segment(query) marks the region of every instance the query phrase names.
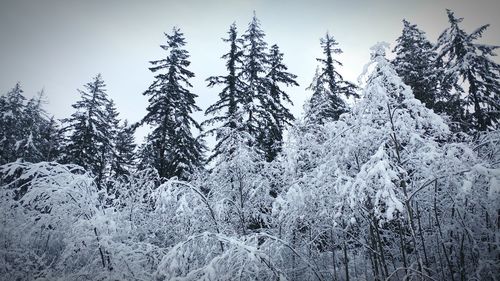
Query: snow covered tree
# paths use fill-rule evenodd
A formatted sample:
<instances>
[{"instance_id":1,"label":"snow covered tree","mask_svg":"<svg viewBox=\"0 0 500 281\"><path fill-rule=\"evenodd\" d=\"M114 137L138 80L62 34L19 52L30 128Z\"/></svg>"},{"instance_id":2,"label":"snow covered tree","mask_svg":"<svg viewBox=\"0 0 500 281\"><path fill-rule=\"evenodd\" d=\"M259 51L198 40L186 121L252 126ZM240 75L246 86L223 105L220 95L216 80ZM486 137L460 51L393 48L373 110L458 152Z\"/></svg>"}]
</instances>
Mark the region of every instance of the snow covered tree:
<instances>
[{"instance_id":1,"label":"snow covered tree","mask_svg":"<svg viewBox=\"0 0 500 281\"><path fill-rule=\"evenodd\" d=\"M155 76L155 80L143 94L149 97L149 103L146 116L141 120L141 124L148 124L154 128L149 137L150 144L155 158L151 164L157 169L161 177L169 178L176 176L184 180L202 163L204 144L191 133L192 126L201 130L200 126L190 115L195 111L201 110L195 104L196 95L189 90L192 86L189 81L195 74L187 69L190 64L188 51L184 49L186 42L183 34L179 29L174 27L171 35L165 34L167 38L167 44L160 47L169 53L165 58L151 62L150 71L159 73Z\"/></svg>"},{"instance_id":2,"label":"snow covered tree","mask_svg":"<svg viewBox=\"0 0 500 281\"><path fill-rule=\"evenodd\" d=\"M268 60L269 60L269 70L266 76L267 78L267 88L269 92L264 105L268 112L271 116L269 124L266 125L266 129L264 133L262 144L266 160L269 162L273 161L281 150L283 141L283 131L285 130L285 126L290 125L294 118L289 109L285 107L283 103L292 103L287 93L283 90L281 85L288 86L300 86L295 80L297 76L291 73L287 72L288 68L283 64L283 53L280 52L279 48L276 44L271 47Z\"/></svg>"},{"instance_id":3,"label":"snow covered tree","mask_svg":"<svg viewBox=\"0 0 500 281\"><path fill-rule=\"evenodd\" d=\"M97 187L102 189L105 173L109 158L107 154L112 152L112 143L114 138L112 128L114 121L110 121L109 116L110 101L107 96L105 88L105 84L100 73L93 80L85 85L85 90L78 90L81 96L80 100L72 105L76 112L72 114L70 118L64 120L65 126L64 131L68 132L67 146L65 148L65 162L77 164L90 171L96 176Z\"/></svg>"},{"instance_id":4,"label":"snow covered tree","mask_svg":"<svg viewBox=\"0 0 500 281\"><path fill-rule=\"evenodd\" d=\"M44 95L43 90L38 93L38 95L28 100L24 108L23 114L18 121L21 124L20 129L25 136L25 141L22 142L19 150L18 151L23 160L30 162L38 162L41 160L42 156L39 150L41 145L40 141L41 137L40 135L42 127L48 122L46 118L46 112L42 109L43 95Z\"/></svg>"},{"instance_id":5,"label":"snow covered tree","mask_svg":"<svg viewBox=\"0 0 500 281\"><path fill-rule=\"evenodd\" d=\"M334 55L342 53L341 49L337 47L338 43L328 32L320 41L325 58L317 58L321 66L317 71L312 83L308 88L313 93L306 109L306 120L319 124L324 124L325 122L338 120L341 114L348 112L348 107L344 99L352 96L357 98L356 87L352 83L345 81L336 69L336 65L343 66L339 61L333 58Z\"/></svg>"},{"instance_id":6,"label":"snow covered tree","mask_svg":"<svg viewBox=\"0 0 500 281\"><path fill-rule=\"evenodd\" d=\"M489 243L479 242L484 236L487 242L495 236L489 218L498 208L493 206L499 195L496 188L491 187L499 176L493 172L499 165L479 160L470 146L463 143L446 143L442 141L449 138L450 132L443 119L418 101L384 56L388 44L380 44L372 48L371 72L364 87L363 96L353 107L351 112L343 115L338 121L326 124L325 142L311 146L310 151L316 155L313 167L294 175L294 171L302 167L294 152L284 154L290 158L288 172L292 184L278 195L273 207L273 221L278 229L293 229L292 233L281 231L283 236L305 260L284 259L284 263L291 263L293 269L310 263L318 266L321 273L334 279L363 278L368 274L359 271L359 264L370 270L372 278L383 280L395 277L413 279L429 276L442 279L451 275L455 279L475 276L479 279L491 278L497 267L491 263L496 251L488 251ZM287 256L285 249L276 252L275 261ZM312 272L305 272L295 279L308 279ZM464 220L471 224L473 228L463 227ZM462 239L470 239L470 243L464 244ZM486 206L481 213L476 208ZM474 251L475 246L485 250Z\"/></svg>"},{"instance_id":7,"label":"snow covered tree","mask_svg":"<svg viewBox=\"0 0 500 281\"><path fill-rule=\"evenodd\" d=\"M246 131L253 137L248 143L264 153L267 160L272 161L281 149L284 128L294 117L282 103L291 101L280 85L292 86L298 85L295 80L296 76L287 72L287 68L283 63L283 55L276 44L267 54L267 44L264 40L265 35L260 26L260 23L255 14L243 36L243 40L238 38L235 24L231 25L229 32L229 38L223 40L230 43L230 51L221 58L227 60L226 67L229 75L223 76L216 76L208 78L210 88L215 85L224 85L219 101L207 109L206 114L216 114L222 110L226 111L223 116L216 116L204 122L207 126L219 122L223 123L219 127L208 132L216 133L218 141L213 156L219 155L219 147L228 137L221 135L221 131L242 130ZM244 43L243 49L239 46Z\"/></svg>"},{"instance_id":8,"label":"snow covered tree","mask_svg":"<svg viewBox=\"0 0 500 281\"><path fill-rule=\"evenodd\" d=\"M61 156L62 150L64 146L64 135L61 128L60 123L56 121L54 117L51 117L48 121L43 123L42 127L40 129L40 145L38 149L41 156L41 161L57 161L61 160Z\"/></svg>"},{"instance_id":9,"label":"snow covered tree","mask_svg":"<svg viewBox=\"0 0 500 281\"><path fill-rule=\"evenodd\" d=\"M58 153L61 143L61 135L57 123L53 118L49 119L48 115L42 107L44 95L43 90L33 97L28 100L24 97L23 92L18 82L15 87L4 96L0 97L0 127L3 131L0 134L0 144L2 147L2 152L0 155L0 163L6 163L21 160L31 162L54 160L58 158Z\"/></svg>"},{"instance_id":10,"label":"snow covered tree","mask_svg":"<svg viewBox=\"0 0 500 281\"><path fill-rule=\"evenodd\" d=\"M436 110L436 102L440 97L438 93L439 87L439 74L436 65L436 54L433 49L434 46L427 40L425 33L418 28L417 25L411 23L403 19L403 28L401 36L396 40L397 44L393 51L397 55L392 62L396 71L406 85L411 87L415 97L429 108Z\"/></svg>"},{"instance_id":11,"label":"snow covered tree","mask_svg":"<svg viewBox=\"0 0 500 281\"><path fill-rule=\"evenodd\" d=\"M241 111L242 106L245 102L243 96L245 84L242 80L242 59L243 55L242 46L242 39L238 38L236 25L233 22L228 33L228 38L222 40L230 44L230 51L221 57L227 60L226 64L226 68L228 72L226 76L212 76L207 79L209 88L218 85L225 86L219 94L219 100L205 111L205 115L218 115L205 120L202 125L212 125L219 122L218 127L206 131L207 134L215 134L217 143L214 148L209 160L211 160L221 154L221 148L228 139L227 133L236 130L243 130ZM225 111L221 114L219 113Z\"/></svg>"},{"instance_id":12,"label":"snow covered tree","mask_svg":"<svg viewBox=\"0 0 500 281\"><path fill-rule=\"evenodd\" d=\"M1 116L0 121L0 127L1 155L1 159L0 163L3 164L15 161L18 157L17 151L20 147L21 143L24 138L23 133L24 129L21 125L21 120L25 120L24 116L24 108L26 99L24 96L20 83L17 83L5 96L0 97L0 112Z\"/></svg>"},{"instance_id":13,"label":"snow covered tree","mask_svg":"<svg viewBox=\"0 0 500 281\"><path fill-rule=\"evenodd\" d=\"M100 262L95 254L104 247L95 244L97 231L94 235L94 228L89 226L76 237L71 237L74 229L84 230L78 227L78 223L83 221L88 222L95 213L98 204L96 187L91 176L76 165L62 165L55 163L42 162L34 164L30 163L15 162L1 166L0 171L2 178L0 189L0 206L3 216L0 229L2 239L6 246L2 250L3 257L0 268L1 276L7 280L21 280L42 278L53 279L64 279L71 278L67 273L73 268L80 269L86 258L81 250L89 249L89 257ZM88 233L93 237L92 242L82 237ZM25 190L20 197L19 190ZM20 176L11 177L16 174Z\"/></svg>"},{"instance_id":14,"label":"snow covered tree","mask_svg":"<svg viewBox=\"0 0 500 281\"><path fill-rule=\"evenodd\" d=\"M135 166L136 158L135 150L136 146L134 138L134 127L128 125L128 121L126 119L123 124L118 126L116 136L114 143L114 152L112 157L111 168L112 177L121 177L128 174L132 171Z\"/></svg>"},{"instance_id":15,"label":"snow covered tree","mask_svg":"<svg viewBox=\"0 0 500 281\"><path fill-rule=\"evenodd\" d=\"M481 37L489 25L483 25L468 35L459 25L464 18L457 18L452 11L447 10L448 18L450 25L439 37L436 47L438 54L437 58L443 62L444 79L448 80L453 87L453 99L457 100L460 106L460 112L450 112L449 114L453 119L464 131L473 132L489 130L497 128L498 120L500 117L500 65L493 61L491 57L496 55L493 51L499 47L475 43Z\"/></svg>"},{"instance_id":16,"label":"snow covered tree","mask_svg":"<svg viewBox=\"0 0 500 281\"><path fill-rule=\"evenodd\" d=\"M245 87L243 95L243 103L242 108L245 130L253 137L255 142L250 145L255 145L260 149L263 145L263 138L266 134L265 129L270 122L270 116L266 108L267 102L270 97L266 84L266 78L265 76L268 71L269 63L267 52L267 44L264 40L265 34L261 27L260 22L254 13L252 20L249 24L247 29L243 35L244 43L243 68L243 78L245 82Z\"/></svg>"}]
</instances>

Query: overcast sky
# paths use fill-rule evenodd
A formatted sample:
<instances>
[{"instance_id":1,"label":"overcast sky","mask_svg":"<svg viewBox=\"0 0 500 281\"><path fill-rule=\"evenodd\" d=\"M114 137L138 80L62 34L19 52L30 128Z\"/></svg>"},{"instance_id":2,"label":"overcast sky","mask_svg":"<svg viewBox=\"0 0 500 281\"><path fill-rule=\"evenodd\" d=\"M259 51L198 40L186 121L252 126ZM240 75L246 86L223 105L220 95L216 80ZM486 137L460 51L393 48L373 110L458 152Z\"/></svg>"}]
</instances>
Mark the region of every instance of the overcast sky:
<instances>
[{"instance_id":1,"label":"overcast sky","mask_svg":"<svg viewBox=\"0 0 500 281\"><path fill-rule=\"evenodd\" d=\"M5 94L17 81L21 82L27 96L31 96L41 89L45 89L49 102L46 109L58 118L68 117L72 112L71 104L79 98L77 90L98 73L102 74L107 86L109 96L115 101L122 117L134 122L144 117L147 100L142 94L153 81L153 75L148 69L150 60L162 58L166 53L158 46L165 43L164 32L170 32L173 26L179 26L185 35L192 62L190 69L196 76L192 81L194 92L199 95L198 105L204 110L217 99L218 89L207 89L205 80L208 76L225 74L224 61L219 58L229 47L219 39L225 36L231 23L236 22L240 32L245 30L254 10L260 20L269 45L278 44L285 55L284 59L290 71L298 76L299 87L288 89L294 104L293 113L297 116L301 114L303 101L310 95L305 89L310 83L317 64L315 58L321 55L319 40L328 30L336 39L345 53L338 58L345 66L339 71L349 80L355 82L369 58L369 47L378 41L393 42L401 33L403 17L427 32L429 40L435 41L440 32L448 26L445 8L453 9L457 16L464 17L463 25L468 32L483 24L492 24L481 42L500 45L500 0L451 0L447 1L431 0L408 1L400 0L344 1L324 0L291 1L273 0L239 0L211 1L207 0L121 1L91 0L80 1L64 0L0 0L0 93Z\"/></svg>"}]
</instances>

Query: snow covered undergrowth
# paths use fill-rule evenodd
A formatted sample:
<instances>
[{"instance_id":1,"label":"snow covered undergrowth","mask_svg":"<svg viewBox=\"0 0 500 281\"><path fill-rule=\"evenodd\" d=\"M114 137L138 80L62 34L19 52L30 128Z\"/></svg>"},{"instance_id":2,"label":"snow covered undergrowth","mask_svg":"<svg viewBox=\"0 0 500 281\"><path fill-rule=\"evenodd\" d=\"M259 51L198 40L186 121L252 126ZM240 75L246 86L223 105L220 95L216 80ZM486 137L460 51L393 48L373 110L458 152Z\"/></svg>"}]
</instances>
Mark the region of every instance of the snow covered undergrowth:
<instances>
[{"instance_id":1,"label":"snow covered undergrowth","mask_svg":"<svg viewBox=\"0 0 500 281\"><path fill-rule=\"evenodd\" d=\"M499 271L500 133L492 130L474 141L456 142L442 118L416 100L409 87L403 84L384 55L384 43L372 49L372 72L367 79L362 98L349 113L343 114L339 121L313 126L299 121L295 126L281 156L272 162L267 162L247 144L245 136L237 131L230 133L231 147L219 147L231 157L222 160L209 171L197 172L189 183L172 178L162 183L155 170L138 171L99 190L93 176L79 167L51 162L14 162L1 167L0 280L347 280L497 280Z\"/></svg>"}]
</instances>

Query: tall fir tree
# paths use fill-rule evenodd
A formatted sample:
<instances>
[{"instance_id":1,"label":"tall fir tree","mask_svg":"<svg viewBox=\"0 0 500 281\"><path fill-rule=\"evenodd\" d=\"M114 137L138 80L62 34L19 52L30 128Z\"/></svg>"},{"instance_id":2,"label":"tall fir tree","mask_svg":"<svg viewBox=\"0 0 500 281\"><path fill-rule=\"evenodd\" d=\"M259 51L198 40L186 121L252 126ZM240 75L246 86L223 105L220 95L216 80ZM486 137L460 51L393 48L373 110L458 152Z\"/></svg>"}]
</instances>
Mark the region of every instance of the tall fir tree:
<instances>
[{"instance_id":1,"label":"tall fir tree","mask_svg":"<svg viewBox=\"0 0 500 281\"><path fill-rule=\"evenodd\" d=\"M439 83L439 73L436 67L436 54L433 49L434 46L427 40L425 33L418 28L417 25L411 23L403 19L403 28L401 36L396 40L397 44L394 49L396 56L392 62L394 68L405 84L410 86L416 98L419 100L428 108L436 110L436 101L439 105L438 97Z\"/></svg>"},{"instance_id":2,"label":"tall fir tree","mask_svg":"<svg viewBox=\"0 0 500 281\"><path fill-rule=\"evenodd\" d=\"M243 105L242 109L244 113L245 123L246 130L252 138L248 144L260 149L264 140L266 126L270 123L270 117L265 106L268 102L269 98L269 94L266 85L266 75L268 71L269 63L267 53L267 44L264 40L265 34L261 27L260 22L254 13L252 20L249 24L247 29L243 35L244 45L243 68L243 76L246 86L244 90Z\"/></svg>"},{"instance_id":3,"label":"tall fir tree","mask_svg":"<svg viewBox=\"0 0 500 281\"><path fill-rule=\"evenodd\" d=\"M471 133L497 128L500 115L500 66L490 58L497 55L493 52L498 46L485 45L476 42L485 32L489 25L483 25L468 35L459 25L464 18L457 18L452 11L446 10L450 26L439 36L436 48L438 55L438 60L442 63L443 79L452 89L450 103L459 105L450 108L454 111L447 112L458 126L461 130Z\"/></svg>"},{"instance_id":4,"label":"tall fir tree","mask_svg":"<svg viewBox=\"0 0 500 281\"><path fill-rule=\"evenodd\" d=\"M148 139L153 150L155 159L151 165L155 167L161 177L169 178L176 176L182 179L187 179L192 172L202 164L204 144L199 138L194 137L191 131L191 127L202 129L190 114L200 110L195 104L196 95L189 90L192 86L189 80L195 74L187 69L190 64L188 51L183 48L186 44L184 36L180 29L174 27L171 35L165 34L167 38L167 44L160 47L169 53L166 58L149 62L153 65L149 69L153 72L160 72L155 76L155 80L144 94L149 97L149 104L146 115L140 123L152 126L153 130Z\"/></svg>"},{"instance_id":5,"label":"tall fir tree","mask_svg":"<svg viewBox=\"0 0 500 281\"><path fill-rule=\"evenodd\" d=\"M108 99L105 88L106 86L100 74L92 79L93 80L85 85L85 90L78 90L82 98L71 106L77 111L69 118L62 121L67 124L63 130L69 134L65 151L65 162L77 164L92 172L96 178L96 183L99 189L103 187L105 173L108 162L107 154L112 151L112 143L113 139L112 126L113 122L109 121L109 109L111 101Z\"/></svg>"},{"instance_id":6,"label":"tall fir tree","mask_svg":"<svg viewBox=\"0 0 500 281\"><path fill-rule=\"evenodd\" d=\"M19 82L5 95L0 98L0 112L1 116L0 121L0 138L1 148L0 163L4 164L15 161L19 158L18 151L22 141L25 137L23 133L23 129L20 120L24 120L24 108L26 100L23 94L23 91Z\"/></svg>"},{"instance_id":7,"label":"tall fir tree","mask_svg":"<svg viewBox=\"0 0 500 281\"><path fill-rule=\"evenodd\" d=\"M242 79L243 53L242 46L243 40L239 38L236 25L233 22L228 32L228 38L222 40L230 44L229 52L220 57L226 60L226 68L228 73L225 75L208 77L207 79L209 88L221 84L223 88L219 95L219 100L205 110L205 115L216 115L203 122L203 125L211 126L218 122L219 126L205 132L208 134L215 134L216 138L216 143L211 156L207 159L210 161L222 154L222 147L226 147L225 143L230 142L233 135L237 131L244 130L241 107L245 104L244 96L245 84Z\"/></svg>"},{"instance_id":8,"label":"tall fir tree","mask_svg":"<svg viewBox=\"0 0 500 281\"><path fill-rule=\"evenodd\" d=\"M43 157L41 150L43 145L41 133L43 129L49 121L47 118L47 114L42 107L44 100L44 92L42 89L36 96L29 99L25 107L23 116L17 121L21 123L21 130L24 131L25 139L22 145L22 159L31 162L37 162L42 161Z\"/></svg>"},{"instance_id":9,"label":"tall fir tree","mask_svg":"<svg viewBox=\"0 0 500 281\"><path fill-rule=\"evenodd\" d=\"M109 131L108 140L108 145L101 147L100 155L102 163L106 163L103 169L103 173L102 177L109 179L116 177L116 175L114 172L113 167L115 163L116 149L117 142L119 142L118 136L120 119L119 121L119 114L117 110L116 106L113 100L109 98L109 102L105 106L106 122L108 125Z\"/></svg>"},{"instance_id":10,"label":"tall fir tree","mask_svg":"<svg viewBox=\"0 0 500 281\"><path fill-rule=\"evenodd\" d=\"M265 133L262 144L266 160L269 162L273 161L281 151L283 140L283 133L287 125L291 125L291 123L295 118L288 108L283 105L286 103L293 104L288 94L282 89L282 85L287 86L300 86L296 81L297 76L291 73L287 72L288 68L283 62L283 53L281 53L278 46L275 43L270 49L268 60L269 62L269 70L266 76L267 80L266 88L268 89L268 95L264 102L264 106L270 116L269 123L266 127Z\"/></svg>"},{"instance_id":11,"label":"tall fir tree","mask_svg":"<svg viewBox=\"0 0 500 281\"><path fill-rule=\"evenodd\" d=\"M341 114L348 112L348 106L344 99L352 96L358 97L355 85L343 79L342 75L336 70L336 65L343 66L340 62L332 57L336 54L341 54L342 50L338 48L338 44L334 38L327 32L324 38L319 39L325 58L317 58L317 61L320 62L320 67L317 71L312 83L308 88L313 93L306 109L305 116L307 121L314 124L322 124L329 121L334 121L338 120Z\"/></svg>"}]
</instances>

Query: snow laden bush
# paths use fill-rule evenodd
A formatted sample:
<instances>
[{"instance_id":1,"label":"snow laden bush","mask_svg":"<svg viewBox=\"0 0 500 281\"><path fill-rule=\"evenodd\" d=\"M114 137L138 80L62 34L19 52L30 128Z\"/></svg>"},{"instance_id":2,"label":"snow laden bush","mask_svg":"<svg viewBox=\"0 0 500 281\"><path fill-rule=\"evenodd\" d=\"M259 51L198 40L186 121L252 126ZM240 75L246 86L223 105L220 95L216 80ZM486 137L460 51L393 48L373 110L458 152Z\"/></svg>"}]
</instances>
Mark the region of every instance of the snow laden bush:
<instances>
[{"instance_id":1,"label":"snow laden bush","mask_svg":"<svg viewBox=\"0 0 500 281\"><path fill-rule=\"evenodd\" d=\"M262 173L264 162L261 155L248 145L249 136L242 132L234 130L228 132L226 141L218 148L220 153L213 168L210 172L201 173L189 183L172 180L160 186L158 196L161 207L172 218L173 226L178 228L177 236L183 238L164 256L156 275L158 280L228 280L234 278L245 280L284 278L279 269L275 267L268 254L261 246L263 239L259 235L261 230L269 227L269 214L272 204L272 197L270 193L270 186Z\"/></svg>"},{"instance_id":2,"label":"snow laden bush","mask_svg":"<svg viewBox=\"0 0 500 281\"><path fill-rule=\"evenodd\" d=\"M68 247L76 251L80 248L85 248L84 240L79 242L71 241L72 230L79 222L90 221L97 211L98 199L98 194L92 179L80 167L72 165L60 165L55 163L41 162L36 164L15 162L1 166L2 180L0 200L2 219L0 230L2 239L2 258L0 270L6 280L16 280L51 279L54 272L58 272L68 269Z\"/></svg>"},{"instance_id":3,"label":"snow laden bush","mask_svg":"<svg viewBox=\"0 0 500 281\"><path fill-rule=\"evenodd\" d=\"M468 144L448 142L452 137L444 120L415 99L410 88L403 83L385 57L386 44L378 44L372 48L372 61L365 69L372 69L366 80L362 99L355 104L351 113L343 114L339 121L323 125L323 130L330 133L325 142L308 147L302 146L287 156L307 155L308 149L322 158L315 161L317 166L308 172L300 173L290 180L289 188L279 195L274 204L274 221L280 229L289 229L287 238L302 254L321 266L324 278L345 278L349 276L359 278L406 278L413 279L425 277L441 279L446 277L487 279L494 277L499 268L495 260L498 254L498 225L494 223L498 208L498 162L484 162ZM292 170L300 169L301 162L287 160L293 165ZM298 135L293 140L300 145L302 136ZM490 140L484 138L484 147Z\"/></svg>"},{"instance_id":4,"label":"snow laden bush","mask_svg":"<svg viewBox=\"0 0 500 281\"><path fill-rule=\"evenodd\" d=\"M237 126L224 126L217 129L218 146L208 170L193 171L189 183L176 178L162 179L156 170L131 171L122 177L105 182L106 188L98 190L94 177L78 166L47 162L31 163L19 161L1 166L0 211L0 280L364 280L497 280L499 267L500 157L498 131L484 133L474 138L453 135L441 117L423 105L397 75L385 56L386 44L378 44L372 48L372 58L366 68L362 98L336 121L314 124L299 120L290 131L290 140L273 162L268 160L240 121Z\"/></svg>"},{"instance_id":5,"label":"snow laden bush","mask_svg":"<svg viewBox=\"0 0 500 281\"><path fill-rule=\"evenodd\" d=\"M93 177L78 166L45 162L35 163L27 163L15 162L1 167L2 181L0 192L0 204L2 216L0 231L2 243L0 266L1 280L150 280L165 252L165 239L159 229L168 233L152 203L154 183L158 180L157 173L148 170L131 174L128 179L114 183L115 190L121 190L116 196L109 196L102 192L98 192Z\"/></svg>"}]
</instances>

